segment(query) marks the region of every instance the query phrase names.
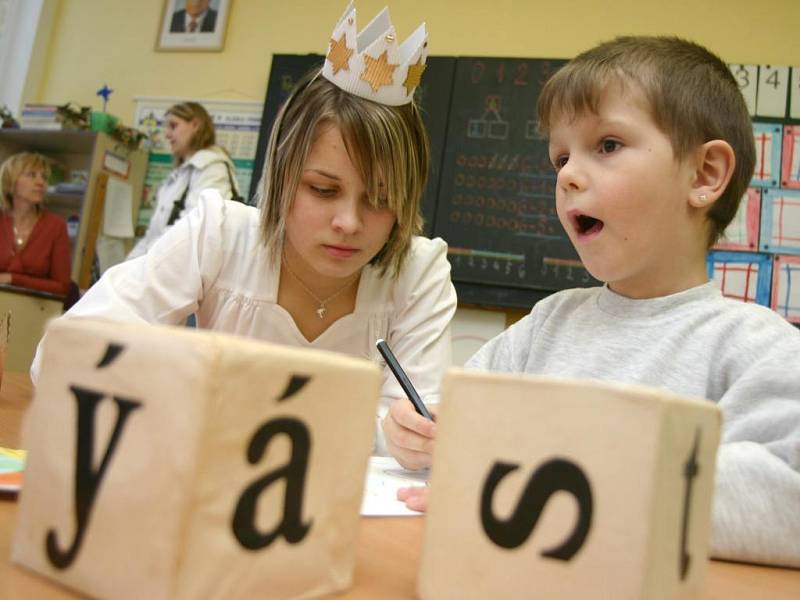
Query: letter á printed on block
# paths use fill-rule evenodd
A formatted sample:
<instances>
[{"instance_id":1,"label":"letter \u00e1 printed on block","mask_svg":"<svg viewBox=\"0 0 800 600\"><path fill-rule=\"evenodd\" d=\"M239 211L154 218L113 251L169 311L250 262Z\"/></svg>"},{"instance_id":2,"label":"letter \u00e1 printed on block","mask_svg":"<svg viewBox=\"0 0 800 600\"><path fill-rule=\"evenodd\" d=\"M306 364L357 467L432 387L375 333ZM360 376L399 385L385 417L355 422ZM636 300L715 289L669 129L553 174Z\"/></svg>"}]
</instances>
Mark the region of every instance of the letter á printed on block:
<instances>
[{"instance_id":1,"label":"letter \u00e1 printed on block","mask_svg":"<svg viewBox=\"0 0 800 600\"><path fill-rule=\"evenodd\" d=\"M361 495L374 433L374 418L382 376L378 368L364 361L318 351L291 349L217 333L160 326L132 325L77 318L52 322L44 343L42 369L23 434L28 456L12 552L12 560L93 597L158 599L252 597L271 598L304 598L344 589L351 584Z\"/></svg>"}]
</instances>

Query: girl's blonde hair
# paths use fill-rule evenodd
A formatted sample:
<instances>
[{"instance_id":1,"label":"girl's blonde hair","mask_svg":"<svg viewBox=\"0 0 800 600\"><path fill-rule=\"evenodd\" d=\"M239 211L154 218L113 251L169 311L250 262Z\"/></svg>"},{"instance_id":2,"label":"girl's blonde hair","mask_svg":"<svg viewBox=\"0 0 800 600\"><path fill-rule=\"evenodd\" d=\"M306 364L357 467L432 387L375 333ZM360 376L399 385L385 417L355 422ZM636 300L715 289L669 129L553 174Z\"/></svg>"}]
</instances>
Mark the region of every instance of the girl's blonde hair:
<instances>
[{"instance_id":1,"label":"girl's blonde hair","mask_svg":"<svg viewBox=\"0 0 800 600\"><path fill-rule=\"evenodd\" d=\"M285 233L286 217L292 205L307 156L321 125L332 124L340 130L349 156L365 183L370 204L375 207L387 207L395 214L396 222L385 245L372 260L371 264L381 269L381 276L390 271L396 277L410 248L412 237L423 229L420 205L427 178L429 158L429 141L419 110L414 102L401 106L382 105L345 92L324 78L316 76L319 71L306 75L298 84L279 112L270 134L262 180L256 195L261 212L261 229L264 242L277 262L280 255Z\"/></svg>"},{"instance_id":2,"label":"girl's blonde hair","mask_svg":"<svg viewBox=\"0 0 800 600\"><path fill-rule=\"evenodd\" d=\"M0 201L0 209L6 210L10 211L13 207L13 196L17 181L21 174L26 171L33 170L39 170L43 172L46 179L49 179L51 171L50 160L41 154L28 152L21 152L13 155L6 159L0 166L0 196L3 198Z\"/></svg>"},{"instance_id":3,"label":"girl's blonde hair","mask_svg":"<svg viewBox=\"0 0 800 600\"><path fill-rule=\"evenodd\" d=\"M192 136L189 143L190 155L199 150L215 145L215 131L212 119L206 110L201 104L194 102L184 102L173 105L166 111L166 115L173 115L186 121L190 121L194 120L198 123L198 127ZM183 162L183 158L175 158L178 165Z\"/></svg>"}]
</instances>

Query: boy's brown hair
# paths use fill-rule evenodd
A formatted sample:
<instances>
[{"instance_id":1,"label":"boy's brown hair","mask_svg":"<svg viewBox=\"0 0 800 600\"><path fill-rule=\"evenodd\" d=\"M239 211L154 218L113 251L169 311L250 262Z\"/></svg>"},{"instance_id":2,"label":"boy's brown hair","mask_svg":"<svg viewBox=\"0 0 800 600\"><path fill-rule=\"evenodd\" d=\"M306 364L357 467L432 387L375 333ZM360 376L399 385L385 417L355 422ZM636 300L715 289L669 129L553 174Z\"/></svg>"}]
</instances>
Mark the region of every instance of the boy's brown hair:
<instances>
[{"instance_id":1,"label":"boy's brown hair","mask_svg":"<svg viewBox=\"0 0 800 600\"><path fill-rule=\"evenodd\" d=\"M540 130L546 135L555 119L573 117L587 111L596 113L601 95L610 83L633 84L643 92L649 104L654 123L670 138L676 159L683 159L703 143L717 139L729 142L735 154L735 168L727 188L707 213L711 224L709 247L717 240L734 217L741 199L753 175L755 163L755 147L751 121L744 100L736 82L727 65L718 57L700 45L675 37L628 36L603 43L577 56L554 75L542 88L537 107Z\"/></svg>"},{"instance_id":2,"label":"boy's brown hair","mask_svg":"<svg viewBox=\"0 0 800 600\"><path fill-rule=\"evenodd\" d=\"M264 241L277 261L280 256L287 216L292 204L308 153L322 127L333 124L339 128L351 160L360 173L368 192L370 204L377 208L387 207L395 214L396 222L384 247L370 262L384 274L388 271L397 276L410 247L412 238L422 230L420 206L427 178L429 158L429 142L419 109L414 102L399 106L389 106L377 103L346 92L319 75L318 69L301 80L278 114L270 135L262 178L257 194L257 202L261 211L261 230Z\"/></svg>"}]
</instances>

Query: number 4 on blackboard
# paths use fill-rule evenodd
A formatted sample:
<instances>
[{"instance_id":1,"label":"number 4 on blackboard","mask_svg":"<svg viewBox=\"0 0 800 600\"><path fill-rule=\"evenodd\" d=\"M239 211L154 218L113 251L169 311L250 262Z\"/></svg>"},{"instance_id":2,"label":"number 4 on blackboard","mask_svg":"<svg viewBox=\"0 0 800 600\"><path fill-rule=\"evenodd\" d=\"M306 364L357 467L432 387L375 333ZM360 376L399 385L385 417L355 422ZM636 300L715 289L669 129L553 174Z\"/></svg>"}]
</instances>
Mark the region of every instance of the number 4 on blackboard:
<instances>
[{"instance_id":1,"label":"number 4 on blackboard","mask_svg":"<svg viewBox=\"0 0 800 600\"><path fill-rule=\"evenodd\" d=\"M782 118L786 115L789 67L783 66L761 65L759 69L759 76L756 109L756 114L760 116Z\"/></svg>"}]
</instances>

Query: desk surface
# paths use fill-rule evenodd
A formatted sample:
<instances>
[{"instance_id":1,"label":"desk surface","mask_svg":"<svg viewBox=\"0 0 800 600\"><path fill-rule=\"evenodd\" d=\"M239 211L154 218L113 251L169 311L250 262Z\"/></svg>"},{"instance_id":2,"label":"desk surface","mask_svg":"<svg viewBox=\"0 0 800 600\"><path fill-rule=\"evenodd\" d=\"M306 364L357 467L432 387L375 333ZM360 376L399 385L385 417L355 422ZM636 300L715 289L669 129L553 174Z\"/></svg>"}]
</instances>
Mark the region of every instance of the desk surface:
<instances>
[{"instance_id":1,"label":"desk surface","mask_svg":"<svg viewBox=\"0 0 800 600\"><path fill-rule=\"evenodd\" d=\"M423 535L424 519L413 517L395 517L391 518L363 518L360 525L354 588L335 598L394 600L415 598L416 578ZM708 572L706 598L714 600L753 599L769 598L775 600L800 598L800 570L774 568L717 561L710 561ZM58 598L78 598L78 596L10 562L10 547L17 507L15 499L0 496L0 598L12 600ZM31 385L26 374L5 373L0 390L0 446L20 447L20 425L24 411L31 399Z\"/></svg>"}]
</instances>

